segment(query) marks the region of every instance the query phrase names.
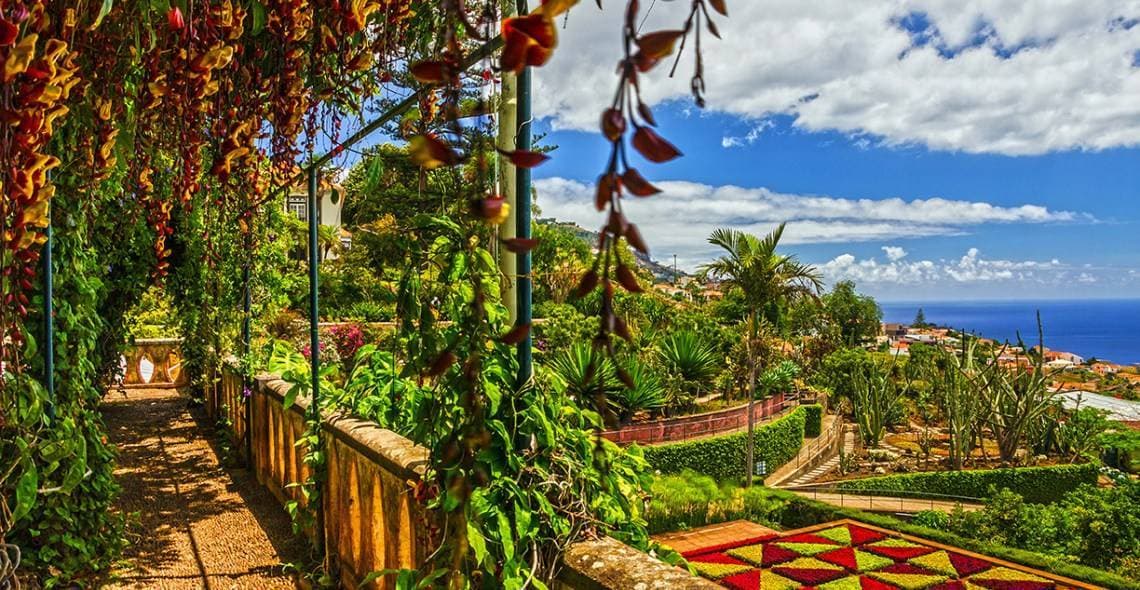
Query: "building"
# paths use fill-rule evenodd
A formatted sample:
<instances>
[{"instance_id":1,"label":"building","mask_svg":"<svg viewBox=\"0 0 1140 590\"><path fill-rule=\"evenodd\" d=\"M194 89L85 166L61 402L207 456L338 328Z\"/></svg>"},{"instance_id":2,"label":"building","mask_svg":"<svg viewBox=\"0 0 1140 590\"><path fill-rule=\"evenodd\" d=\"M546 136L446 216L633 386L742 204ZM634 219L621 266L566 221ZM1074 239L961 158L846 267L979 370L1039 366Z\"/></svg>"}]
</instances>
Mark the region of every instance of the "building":
<instances>
[{"instance_id":1,"label":"building","mask_svg":"<svg viewBox=\"0 0 1140 590\"><path fill-rule=\"evenodd\" d=\"M331 226L337 229L340 243L343 250L352 246L352 234L341 227L342 223L341 217L344 204L344 189L338 185L322 186L318 193L318 223L323 226ZM284 205L285 211L303 222L309 222L309 199L307 190L299 187L293 187L287 196ZM327 259L334 259L338 256L334 250L327 254Z\"/></svg>"},{"instance_id":2,"label":"building","mask_svg":"<svg viewBox=\"0 0 1140 590\"><path fill-rule=\"evenodd\" d=\"M908 330L908 326L903 324L895 323L882 323L882 333L890 339L893 340L899 340L907 336Z\"/></svg>"}]
</instances>

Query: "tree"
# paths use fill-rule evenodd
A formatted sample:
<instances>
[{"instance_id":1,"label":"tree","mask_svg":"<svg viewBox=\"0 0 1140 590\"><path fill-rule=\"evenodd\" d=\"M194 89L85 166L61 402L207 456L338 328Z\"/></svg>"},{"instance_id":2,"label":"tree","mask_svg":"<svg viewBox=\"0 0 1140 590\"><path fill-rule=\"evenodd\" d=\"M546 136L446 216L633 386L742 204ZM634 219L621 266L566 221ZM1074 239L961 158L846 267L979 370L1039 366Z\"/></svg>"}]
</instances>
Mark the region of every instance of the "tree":
<instances>
[{"instance_id":1,"label":"tree","mask_svg":"<svg viewBox=\"0 0 1140 590\"><path fill-rule=\"evenodd\" d=\"M749 375L748 446L746 454L746 486L752 483L754 444L753 438L754 426L753 411L758 360L755 353L755 344L759 334L761 321L778 325L779 310L789 301L817 297L823 285L820 275L814 267L801 263L794 256L784 255L775 252L786 225L782 222L777 228L762 238L733 229L723 228L714 230L708 242L725 250L726 254L701 268L699 274L701 280L716 279L731 288L738 288L743 294L746 311Z\"/></svg>"},{"instance_id":2,"label":"tree","mask_svg":"<svg viewBox=\"0 0 1140 590\"><path fill-rule=\"evenodd\" d=\"M883 313L873 298L856 292L853 281L841 281L835 285L832 291L823 297L824 307L828 315L838 327L843 342L850 346L856 346L872 339L879 333Z\"/></svg>"},{"instance_id":3,"label":"tree","mask_svg":"<svg viewBox=\"0 0 1140 590\"><path fill-rule=\"evenodd\" d=\"M912 323L912 326L918 328L924 328L928 326L926 321L923 309L920 307L917 312L915 318Z\"/></svg>"}]
</instances>

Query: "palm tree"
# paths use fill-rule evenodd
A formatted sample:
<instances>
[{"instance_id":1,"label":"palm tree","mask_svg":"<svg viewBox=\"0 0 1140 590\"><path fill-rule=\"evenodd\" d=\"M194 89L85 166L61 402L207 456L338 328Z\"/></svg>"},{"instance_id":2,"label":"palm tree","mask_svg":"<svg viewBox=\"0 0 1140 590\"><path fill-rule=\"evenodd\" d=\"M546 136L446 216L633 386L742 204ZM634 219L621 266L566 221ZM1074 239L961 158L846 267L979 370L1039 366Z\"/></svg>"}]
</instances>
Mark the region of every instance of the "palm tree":
<instances>
[{"instance_id":1,"label":"palm tree","mask_svg":"<svg viewBox=\"0 0 1140 590\"><path fill-rule=\"evenodd\" d=\"M746 341L749 361L749 400L746 463L746 486L752 484L754 445L754 420L753 413L757 367L756 346L761 322L777 324L781 308L789 302L809 297L815 299L823 287L821 276L815 268L800 262L794 256L778 254L776 250L786 224L782 224L762 238L729 228L719 228L712 233L708 241L726 251L725 255L702 267L699 274L702 280L715 279L726 286L739 288L744 295L747 312L746 320L749 337Z\"/></svg>"}]
</instances>

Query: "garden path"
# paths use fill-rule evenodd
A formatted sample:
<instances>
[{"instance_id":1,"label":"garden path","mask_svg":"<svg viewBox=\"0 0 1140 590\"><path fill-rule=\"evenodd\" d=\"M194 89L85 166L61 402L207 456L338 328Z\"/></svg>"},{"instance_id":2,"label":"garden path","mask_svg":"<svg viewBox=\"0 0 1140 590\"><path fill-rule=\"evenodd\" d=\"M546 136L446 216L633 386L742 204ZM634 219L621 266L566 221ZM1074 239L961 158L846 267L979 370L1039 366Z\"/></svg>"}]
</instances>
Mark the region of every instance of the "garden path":
<instances>
[{"instance_id":1,"label":"garden path","mask_svg":"<svg viewBox=\"0 0 1140 590\"><path fill-rule=\"evenodd\" d=\"M111 441L120 451L115 475L123 490L116 507L128 517L127 533L130 544L125 551L126 565L107 588L214 589L294 589L294 578L284 571L283 563L299 560L304 549L291 532L290 519L270 493L258 485L254 476L246 470L226 468L210 441L215 439L213 429L205 426L205 418L196 421L188 407L188 400L174 389L148 390L130 389L125 393L114 391L106 395L102 409Z\"/></svg>"}]
</instances>

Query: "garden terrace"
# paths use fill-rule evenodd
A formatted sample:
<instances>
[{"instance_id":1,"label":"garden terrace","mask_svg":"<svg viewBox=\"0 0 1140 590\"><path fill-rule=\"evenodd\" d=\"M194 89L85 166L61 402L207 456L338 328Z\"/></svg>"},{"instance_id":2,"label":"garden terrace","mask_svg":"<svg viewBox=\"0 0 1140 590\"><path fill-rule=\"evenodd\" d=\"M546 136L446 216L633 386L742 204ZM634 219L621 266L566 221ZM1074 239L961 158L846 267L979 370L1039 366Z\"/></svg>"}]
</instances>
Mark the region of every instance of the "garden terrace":
<instances>
[{"instance_id":1,"label":"garden terrace","mask_svg":"<svg viewBox=\"0 0 1140 590\"><path fill-rule=\"evenodd\" d=\"M286 568L305 587L589 588L710 587L649 535L738 512L786 529L802 507L816 516L834 508L752 485L754 479L837 450L836 424L853 423L861 443L853 468L903 472L922 466L953 472L1000 463L1082 463L1107 447L1103 416L1055 405L1039 362L1030 371L1002 372L977 349L913 351L905 367L871 350L882 311L848 281L825 288L820 270L783 250L784 223L762 236L717 228L708 238L719 254L679 293L649 257L649 241L622 203L660 193L652 166L682 156L641 96L665 69L689 71L694 103L706 100L703 52L728 12L725 0L626 4L616 15L613 59L592 65L614 74L614 93L600 98L598 119L608 156L583 207L600 213L598 231L532 220L532 171L555 150L533 132L531 72L551 60L580 0L171 0L67 2L0 0L0 448L0 587L98 587L107 583L282 585ZM1107 527L1073 507L1092 502L1121 522L1131 522L1140 491L1121 473L1105 471L1102 488L1081 484L1050 504L1001 489L979 511L926 518L948 531L1001 533L1000 507L1021 515L1015 524L1066 524L1002 538L1010 546L1047 538L1043 554L1128 574L1140 556L1132 529ZM723 495L668 510L654 490L672 477L687 480L685 494ZM900 431L913 431L924 455L877 459ZM1115 458L1126 463L1135 441L1114 440ZM791 392L829 403L790 406ZM652 32L641 25L661 19L672 24ZM137 567L119 571L125 554Z\"/></svg>"}]
</instances>

